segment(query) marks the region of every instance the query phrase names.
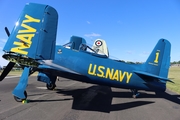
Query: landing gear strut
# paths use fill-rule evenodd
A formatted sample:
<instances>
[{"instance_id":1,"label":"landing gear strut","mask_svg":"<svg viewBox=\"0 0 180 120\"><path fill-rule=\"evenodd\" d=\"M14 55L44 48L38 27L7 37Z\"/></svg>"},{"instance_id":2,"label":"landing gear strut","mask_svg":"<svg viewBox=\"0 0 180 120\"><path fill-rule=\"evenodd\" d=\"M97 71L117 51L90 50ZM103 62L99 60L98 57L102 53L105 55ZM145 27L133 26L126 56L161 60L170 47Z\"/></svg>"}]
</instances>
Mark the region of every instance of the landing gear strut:
<instances>
[{"instance_id":1,"label":"landing gear strut","mask_svg":"<svg viewBox=\"0 0 180 120\"><path fill-rule=\"evenodd\" d=\"M19 98L15 96L14 97L15 101L19 102L23 102L22 101L27 99L27 92L25 90L24 93L25 98L23 99Z\"/></svg>"},{"instance_id":2,"label":"landing gear strut","mask_svg":"<svg viewBox=\"0 0 180 120\"><path fill-rule=\"evenodd\" d=\"M140 95L140 92L139 94L137 89L131 89L131 91L133 94L134 95L131 97L136 98Z\"/></svg>"},{"instance_id":3,"label":"landing gear strut","mask_svg":"<svg viewBox=\"0 0 180 120\"><path fill-rule=\"evenodd\" d=\"M22 102L22 101L26 100L27 96L26 88L28 83L28 79L29 75L30 67L24 67L24 69L21 76L19 81L17 85L13 91L12 94L14 95L14 99L18 102Z\"/></svg>"}]
</instances>

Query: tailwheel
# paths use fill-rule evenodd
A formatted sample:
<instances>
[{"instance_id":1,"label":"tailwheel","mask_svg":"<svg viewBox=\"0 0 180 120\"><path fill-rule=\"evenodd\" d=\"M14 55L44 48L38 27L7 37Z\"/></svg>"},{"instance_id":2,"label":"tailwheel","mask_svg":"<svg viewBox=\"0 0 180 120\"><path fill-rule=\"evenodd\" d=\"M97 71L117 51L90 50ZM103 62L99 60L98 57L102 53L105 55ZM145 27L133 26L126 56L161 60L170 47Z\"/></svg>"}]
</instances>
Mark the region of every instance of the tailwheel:
<instances>
[{"instance_id":1,"label":"tailwheel","mask_svg":"<svg viewBox=\"0 0 180 120\"><path fill-rule=\"evenodd\" d=\"M136 93L138 94L131 96L134 98L139 98L137 97L141 94L140 93Z\"/></svg>"},{"instance_id":2,"label":"tailwheel","mask_svg":"<svg viewBox=\"0 0 180 120\"><path fill-rule=\"evenodd\" d=\"M46 84L47 89L49 90L53 90L56 86L55 84L51 83L50 84Z\"/></svg>"},{"instance_id":3,"label":"tailwheel","mask_svg":"<svg viewBox=\"0 0 180 120\"><path fill-rule=\"evenodd\" d=\"M28 92L24 91L25 98L23 99L19 98L15 96L14 97L15 101L20 102L21 102L27 99L27 93Z\"/></svg>"},{"instance_id":4,"label":"tailwheel","mask_svg":"<svg viewBox=\"0 0 180 120\"><path fill-rule=\"evenodd\" d=\"M141 94L137 92L139 91L135 89L131 89L131 91L133 94L134 95L131 97L136 98Z\"/></svg>"}]
</instances>

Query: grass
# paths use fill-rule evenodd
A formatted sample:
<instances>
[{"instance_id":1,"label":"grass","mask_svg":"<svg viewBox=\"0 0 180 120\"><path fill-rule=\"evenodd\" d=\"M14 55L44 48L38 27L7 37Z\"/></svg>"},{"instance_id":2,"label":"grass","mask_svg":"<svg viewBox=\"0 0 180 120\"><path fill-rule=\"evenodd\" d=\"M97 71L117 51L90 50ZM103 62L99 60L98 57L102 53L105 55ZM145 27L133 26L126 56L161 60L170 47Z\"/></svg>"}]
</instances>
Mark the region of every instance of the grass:
<instances>
[{"instance_id":1,"label":"grass","mask_svg":"<svg viewBox=\"0 0 180 120\"><path fill-rule=\"evenodd\" d=\"M168 78L172 80L172 81L176 83L172 83L168 82L167 84L167 88L172 91L177 93L180 94L180 67L172 67L169 69L169 73ZM15 70L13 71L12 71L8 74L11 75L21 75L22 71L23 70ZM36 72L31 75L32 76L37 76L38 72Z\"/></svg>"},{"instance_id":2,"label":"grass","mask_svg":"<svg viewBox=\"0 0 180 120\"><path fill-rule=\"evenodd\" d=\"M11 72L7 75L14 75L12 76L21 75L22 74L22 70L12 70L14 71L9 71Z\"/></svg>"},{"instance_id":3,"label":"grass","mask_svg":"<svg viewBox=\"0 0 180 120\"><path fill-rule=\"evenodd\" d=\"M172 83L168 82L167 84L167 88L172 91L177 93L180 94L180 67L171 67L169 71L169 73L168 78L172 80L172 81L176 83Z\"/></svg>"}]
</instances>

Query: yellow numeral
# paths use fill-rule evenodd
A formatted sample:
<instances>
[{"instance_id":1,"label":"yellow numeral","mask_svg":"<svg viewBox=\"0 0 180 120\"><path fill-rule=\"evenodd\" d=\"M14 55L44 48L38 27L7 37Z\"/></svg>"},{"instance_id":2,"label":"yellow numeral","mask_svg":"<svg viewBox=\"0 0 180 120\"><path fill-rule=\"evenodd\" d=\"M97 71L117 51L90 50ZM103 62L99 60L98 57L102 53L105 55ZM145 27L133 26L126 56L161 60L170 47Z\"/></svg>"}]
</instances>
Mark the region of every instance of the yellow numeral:
<instances>
[{"instance_id":1,"label":"yellow numeral","mask_svg":"<svg viewBox=\"0 0 180 120\"><path fill-rule=\"evenodd\" d=\"M156 63L158 63L159 55L159 51L156 52L156 57L154 61Z\"/></svg>"}]
</instances>

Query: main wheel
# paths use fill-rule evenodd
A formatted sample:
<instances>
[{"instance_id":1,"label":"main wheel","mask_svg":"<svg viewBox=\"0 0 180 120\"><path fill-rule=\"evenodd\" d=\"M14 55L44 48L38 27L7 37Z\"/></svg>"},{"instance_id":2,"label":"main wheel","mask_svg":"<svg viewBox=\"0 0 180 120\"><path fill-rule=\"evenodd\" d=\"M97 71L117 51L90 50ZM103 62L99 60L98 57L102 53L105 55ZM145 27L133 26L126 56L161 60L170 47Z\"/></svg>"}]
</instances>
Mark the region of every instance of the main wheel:
<instances>
[{"instance_id":1,"label":"main wheel","mask_svg":"<svg viewBox=\"0 0 180 120\"><path fill-rule=\"evenodd\" d=\"M24 92L25 98L23 99L17 98L19 97L14 96L15 101L19 102L23 102L21 101L26 100L27 96L27 92L25 90Z\"/></svg>"},{"instance_id":2,"label":"main wheel","mask_svg":"<svg viewBox=\"0 0 180 120\"><path fill-rule=\"evenodd\" d=\"M56 86L55 84L49 83L51 84L46 84L47 89L49 90L53 90Z\"/></svg>"}]
</instances>

